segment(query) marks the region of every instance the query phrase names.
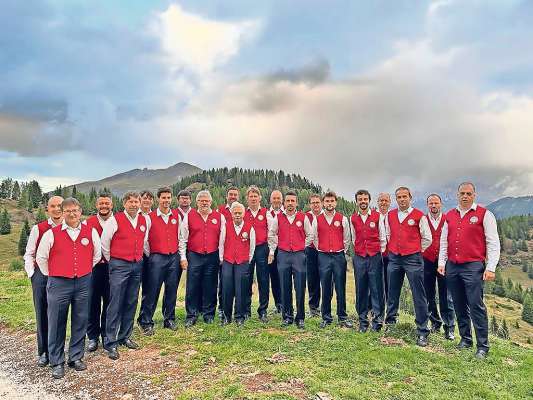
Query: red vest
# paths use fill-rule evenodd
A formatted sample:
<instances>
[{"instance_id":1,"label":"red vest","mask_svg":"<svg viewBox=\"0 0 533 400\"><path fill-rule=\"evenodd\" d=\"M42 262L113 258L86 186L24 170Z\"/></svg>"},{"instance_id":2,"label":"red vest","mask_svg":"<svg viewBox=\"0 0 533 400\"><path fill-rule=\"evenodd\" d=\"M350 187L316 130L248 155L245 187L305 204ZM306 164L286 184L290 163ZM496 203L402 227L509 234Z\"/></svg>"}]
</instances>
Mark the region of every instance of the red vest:
<instances>
[{"instance_id":1,"label":"red vest","mask_svg":"<svg viewBox=\"0 0 533 400\"><path fill-rule=\"evenodd\" d=\"M443 225L446 219L444 215L441 216L440 222L436 230L432 223L429 215L427 215L429 225L432 235L432 242L430 246L423 252L423 257L428 260L434 263L438 260L438 258L440 247L440 239Z\"/></svg>"},{"instance_id":2,"label":"red vest","mask_svg":"<svg viewBox=\"0 0 533 400\"><path fill-rule=\"evenodd\" d=\"M314 220L315 220L315 215L311 212L313 211L309 211L305 213L305 214L309 220L310 224L312 225ZM314 249L315 247L313 242L311 242L308 247L309 247Z\"/></svg>"},{"instance_id":3,"label":"red vest","mask_svg":"<svg viewBox=\"0 0 533 400\"><path fill-rule=\"evenodd\" d=\"M44 220L37 224L38 231L38 235L35 248L36 252L38 248L41 240L44 233L50 229L52 229L52 225L48 224L48 220ZM37 268L39 266L38 265L35 261L34 264Z\"/></svg>"},{"instance_id":4,"label":"red vest","mask_svg":"<svg viewBox=\"0 0 533 400\"><path fill-rule=\"evenodd\" d=\"M249 262L250 248L250 233L252 226L250 222L244 221L244 224L239 234L236 233L234 224L232 220L226 220L226 234L224 246L224 260L232 264L240 264Z\"/></svg>"},{"instance_id":5,"label":"red vest","mask_svg":"<svg viewBox=\"0 0 533 400\"><path fill-rule=\"evenodd\" d=\"M296 212L293 223L290 223L285 213L280 213L277 215L278 225L278 248L284 251L291 252L303 251L305 248L305 243L306 235L304 227L304 223L306 218L305 214L301 212Z\"/></svg>"},{"instance_id":6,"label":"red vest","mask_svg":"<svg viewBox=\"0 0 533 400\"><path fill-rule=\"evenodd\" d=\"M143 257L144 241L146 230L146 221L144 216L139 213L137 217L137 225L134 229L124 211L114 214L118 228L111 241L110 250L110 257L120 259L125 261L134 262L140 261Z\"/></svg>"},{"instance_id":7,"label":"red vest","mask_svg":"<svg viewBox=\"0 0 533 400\"><path fill-rule=\"evenodd\" d=\"M415 208L414 208L408 216L400 224L398 216L398 209L394 209L389 212L387 216L390 230L390 239L388 245L388 250L397 255L409 255L421 252L421 237L419 225L420 219L424 216L423 212Z\"/></svg>"},{"instance_id":8,"label":"red vest","mask_svg":"<svg viewBox=\"0 0 533 400\"><path fill-rule=\"evenodd\" d=\"M344 231L342 223L343 218L343 214L336 212L333 218L331 225L329 225L325 217L325 212L317 217L318 248L320 252L328 252L330 253L344 251L344 236L343 238Z\"/></svg>"},{"instance_id":9,"label":"red vest","mask_svg":"<svg viewBox=\"0 0 533 400\"><path fill-rule=\"evenodd\" d=\"M100 237L101 237L103 230L99 220L96 215L94 215L90 217L85 221L88 227L93 228L97 231ZM103 256L102 254L102 257L100 261L99 260L99 264L105 263L107 262Z\"/></svg>"},{"instance_id":10,"label":"red vest","mask_svg":"<svg viewBox=\"0 0 533 400\"><path fill-rule=\"evenodd\" d=\"M245 213L244 220L250 222L253 227L255 231L256 239L256 246L262 245L267 242L268 231L267 214L267 208L260 208L255 218L251 212L248 208Z\"/></svg>"},{"instance_id":11,"label":"red vest","mask_svg":"<svg viewBox=\"0 0 533 400\"><path fill-rule=\"evenodd\" d=\"M229 208L226 207L226 204L222 204L224 205L219 205L217 211L218 209L218 212L225 216L226 221L232 221L232 216Z\"/></svg>"},{"instance_id":12,"label":"red vest","mask_svg":"<svg viewBox=\"0 0 533 400\"><path fill-rule=\"evenodd\" d=\"M54 243L50 250L48 261L49 276L72 278L77 277L82 277L92 272L94 247L92 239L92 228L85 224L81 224L81 229L76 241L73 241L68 234L66 229L62 230L61 224L51 229L54 237Z\"/></svg>"},{"instance_id":13,"label":"red vest","mask_svg":"<svg viewBox=\"0 0 533 400\"><path fill-rule=\"evenodd\" d=\"M453 262L459 264L476 261L485 261L486 255L486 241L483 224L484 217L487 210L478 205L476 210L469 210L462 219L458 210L454 209L450 210L446 215L446 220L448 227L448 259Z\"/></svg>"},{"instance_id":14,"label":"red vest","mask_svg":"<svg viewBox=\"0 0 533 400\"><path fill-rule=\"evenodd\" d=\"M351 222L355 232L354 250L355 254L364 257L377 255L380 251L379 226L380 214L377 212L372 212L367 217L364 223L360 215L356 212L351 217Z\"/></svg>"},{"instance_id":15,"label":"red vest","mask_svg":"<svg viewBox=\"0 0 533 400\"><path fill-rule=\"evenodd\" d=\"M196 253L205 254L212 253L218 250L221 227L221 214L217 211L212 211L208 216L206 222L202 217L198 212L199 211L192 209L188 215L188 225L189 235L187 245L187 249Z\"/></svg>"},{"instance_id":16,"label":"red vest","mask_svg":"<svg viewBox=\"0 0 533 400\"><path fill-rule=\"evenodd\" d=\"M148 240L150 248L150 253L156 253L168 255L176 253L178 249L179 219L179 215L176 210L172 210L168 220L168 224L164 222L163 217L157 215L157 210L152 212L148 215L150 216L151 224L148 236Z\"/></svg>"}]
</instances>

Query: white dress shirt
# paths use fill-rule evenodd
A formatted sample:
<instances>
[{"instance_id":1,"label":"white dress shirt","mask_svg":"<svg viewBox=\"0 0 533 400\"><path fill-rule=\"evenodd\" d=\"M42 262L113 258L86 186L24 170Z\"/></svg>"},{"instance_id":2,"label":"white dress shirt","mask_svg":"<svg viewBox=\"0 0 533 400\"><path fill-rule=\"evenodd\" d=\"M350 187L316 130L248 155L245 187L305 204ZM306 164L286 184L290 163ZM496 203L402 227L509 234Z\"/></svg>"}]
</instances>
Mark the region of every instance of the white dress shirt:
<instances>
[{"instance_id":1,"label":"white dress shirt","mask_svg":"<svg viewBox=\"0 0 533 400\"><path fill-rule=\"evenodd\" d=\"M378 230L380 245L380 251L383 253L386 249L387 242L386 235L382 231L384 232L384 226L382 222L382 216L380 213L380 218L378 222ZM367 219L371 214L373 210L369 209L367 214L363 214L360 212L357 213L365 224ZM355 243L356 239L356 232L352 222L350 224L350 230L352 238L352 242Z\"/></svg>"},{"instance_id":2,"label":"white dress shirt","mask_svg":"<svg viewBox=\"0 0 533 400\"><path fill-rule=\"evenodd\" d=\"M187 243L189 236L188 221L188 217L182 221L180 226L179 233L179 249L180 257L181 261L186 260ZM226 220L223 214L220 213L221 219L221 223L219 241L219 252L223 252L225 233ZM200 212L199 214L205 222L209 216L212 211L210 211L209 214L204 217Z\"/></svg>"},{"instance_id":3,"label":"white dress shirt","mask_svg":"<svg viewBox=\"0 0 533 400\"><path fill-rule=\"evenodd\" d=\"M344 252L348 251L351 241L350 225L348 220L346 216L343 216L342 221L343 232L343 236ZM315 217L312 225L313 229L313 241L314 245L317 250L319 249L318 244L319 240L317 218ZM325 219L330 226L336 213L335 209L332 216L328 216L327 212L323 212Z\"/></svg>"},{"instance_id":4,"label":"white dress shirt","mask_svg":"<svg viewBox=\"0 0 533 400\"><path fill-rule=\"evenodd\" d=\"M255 231L252 226L250 230L249 243L250 241L249 260L247 261L251 262L255 251L256 243L256 238ZM224 245L226 237L226 228L221 233L221 237L222 245L219 249L219 254L220 262L223 263L224 251ZM237 235L239 235L244 225L244 221L239 225L233 224Z\"/></svg>"},{"instance_id":5,"label":"white dress shirt","mask_svg":"<svg viewBox=\"0 0 533 400\"><path fill-rule=\"evenodd\" d=\"M39 234L38 224L35 224L32 228L29 235L24 256L24 267L27 274L30 279L32 277L35 271L36 254L37 248L37 242ZM52 218L48 218L47 223L53 227L58 226L53 222Z\"/></svg>"},{"instance_id":6,"label":"white dress shirt","mask_svg":"<svg viewBox=\"0 0 533 400\"><path fill-rule=\"evenodd\" d=\"M166 225L168 225L170 218L173 217L171 208L170 210L169 208L169 212L165 214L161 211L159 207L156 210L157 217L161 217ZM152 223L151 219L152 218L148 215L145 216L147 228L147 238L148 238ZM149 242L147 239L144 244L144 254L147 256L151 255L150 254L150 249ZM181 225L181 218L178 212L178 218L176 222ZM179 231L178 233L178 238L179 236Z\"/></svg>"},{"instance_id":7,"label":"white dress shirt","mask_svg":"<svg viewBox=\"0 0 533 400\"><path fill-rule=\"evenodd\" d=\"M493 213L487 209L484 216L483 223L486 245L486 270L494 272L499 261L500 255L500 245L499 236L497 230L497 224L496 219ZM448 226L446 221L443 225L440 241L440 247L438 265L441 266L445 266L448 259ZM473 203L472 207L468 210L463 210L459 207L455 208L460 212L460 216L462 219L468 211L477 209L477 204Z\"/></svg>"},{"instance_id":8,"label":"white dress shirt","mask_svg":"<svg viewBox=\"0 0 533 400\"><path fill-rule=\"evenodd\" d=\"M421 237L421 244L422 252L426 250L430 246L432 242L432 235L427 218L424 214L420 220L419 225L419 229ZM413 210L413 207L409 207L405 212L398 209L398 219L401 224ZM384 218L384 230L386 237L387 244L390 240L390 228L388 218Z\"/></svg>"},{"instance_id":9,"label":"white dress shirt","mask_svg":"<svg viewBox=\"0 0 533 400\"><path fill-rule=\"evenodd\" d=\"M48 275L48 260L50 251L54 243L54 236L52 231L50 230L44 233L37 250L36 261L43 275ZM96 229L92 228L91 232L93 245L93 258L92 262L93 268L102 258L100 238ZM70 238L74 241L77 239L81 231L81 223L85 224L85 222L80 223L75 229L63 222L61 228L62 231L66 230Z\"/></svg>"},{"instance_id":10,"label":"white dress shirt","mask_svg":"<svg viewBox=\"0 0 533 400\"><path fill-rule=\"evenodd\" d=\"M106 224L103 228L102 237L101 235L102 253L103 257L108 261L110 260L110 252L111 242L114 235L118 229L118 224L114 215L108 219ZM131 224L134 229L136 229L138 221L139 212L132 218L126 211L124 213L127 219ZM148 229L146 229L145 234L143 246L144 249L148 236ZM145 221L149 219L145 217Z\"/></svg>"},{"instance_id":11,"label":"white dress shirt","mask_svg":"<svg viewBox=\"0 0 533 400\"><path fill-rule=\"evenodd\" d=\"M437 217L438 218L434 218L432 213L428 213L429 217L429 221L432 225L435 231L436 230L437 230L440 223L443 215L441 211Z\"/></svg>"},{"instance_id":12,"label":"white dress shirt","mask_svg":"<svg viewBox=\"0 0 533 400\"><path fill-rule=\"evenodd\" d=\"M278 218L273 218L269 227L268 234L268 239L269 253L273 256L278 245L278 228L279 230ZM305 238L305 247L306 247L313 243L314 231L311 223L304 213L304 229L306 237ZM296 216L296 212L292 215L288 215L286 211L283 211L291 225L293 224Z\"/></svg>"}]
</instances>

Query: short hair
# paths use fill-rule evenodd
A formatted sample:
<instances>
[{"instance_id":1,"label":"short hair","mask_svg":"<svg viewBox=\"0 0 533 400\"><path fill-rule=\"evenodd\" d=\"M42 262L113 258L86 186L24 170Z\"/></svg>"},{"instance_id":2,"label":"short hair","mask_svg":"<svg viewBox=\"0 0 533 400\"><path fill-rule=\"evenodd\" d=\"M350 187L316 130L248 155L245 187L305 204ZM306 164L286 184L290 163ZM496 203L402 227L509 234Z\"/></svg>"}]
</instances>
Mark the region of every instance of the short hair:
<instances>
[{"instance_id":1,"label":"short hair","mask_svg":"<svg viewBox=\"0 0 533 400\"><path fill-rule=\"evenodd\" d=\"M80 210L80 212L82 208L80 203L76 198L72 197L67 197L69 198L64 199L61 204L61 210L62 210L67 206L73 206L71 205L77 206Z\"/></svg>"},{"instance_id":2,"label":"short hair","mask_svg":"<svg viewBox=\"0 0 533 400\"><path fill-rule=\"evenodd\" d=\"M428 202L430 197L437 197L440 201L442 204L442 199L439 194L434 193L432 193L428 195L426 199L426 203Z\"/></svg>"},{"instance_id":3,"label":"short hair","mask_svg":"<svg viewBox=\"0 0 533 400\"><path fill-rule=\"evenodd\" d=\"M202 190L198 192L196 196L196 201L197 201L202 197L208 197L212 202L212 196L209 190Z\"/></svg>"},{"instance_id":4,"label":"short hair","mask_svg":"<svg viewBox=\"0 0 533 400\"><path fill-rule=\"evenodd\" d=\"M246 196L247 196L251 193L255 193L261 196L261 192L259 188L257 186L253 185L249 186L246 192Z\"/></svg>"},{"instance_id":5,"label":"short hair","mask_svg":"<svg viewBox=\"0 0 533 400\"><path fill-rule=\"evenodd\" d=\"M172 194L172 189L168 186L162 186L164 187L160 187L157 191L157 195L158 199L163 193L168 193Z\"/></svg>"},{"instance_id":6,"label":"short hair","mask_svg":"<svg viewBox=\"0 0 533 400\"><path fill-rule=\"evenodd\" d=\"M57 199L61 201L59 202L63 202L64 201L63 197L56 195L54 195L49 198L47 202L47 206L49 205L51 201Z\"/></svg>"},{"instance_id":7,"label":"short hair","mask_svg":"<svg viewBox=\"0 0 533 400\"><path fill-rule=\"evenodd\" d=\"M287 191L285 194L285 198L290 195L291 196L296 196L297 198L297 193L295 191L289 190L291 191Z\"/></svg>"},{"instance_id":8,"label":"short hair","mask_svg":"<svg viewBox=\"0 0 533 400\"><path fill-rule=\"evenodd\" d=\"M355 198L357 201L357 196L363 195L367 195L369 199L370 200L371 200L371 196L369 191L364 189L359 189L355 194Z\"/></svg>"},{"instance_id":9,"label":"short hair","mask_svg":"<svg viewBox=\"0 0 533 400\"><path fill-rule=\"evenodd\" d=\"M100 198L107 198L112 199L112 194L109 192L102 192L98 194L97 199Z\"/></svg>"},{"instance_id":10,"label":"short hair","mask_svg":"<svg viewBox=\"0 0 533 400\"><path fill-rule=\"evenodd\" d=\"M192 198L191 192L187 190L180 190L177 195L178 198L183 197L187 197Z\"/></svg>"},{"instance_id":11,"label":"short hair","mask_svg":"<svg viewBox=\"0 0 533 400\"><path fill-rule=\"evenodd\" d=\"M228 194L231 190L235 190L239 191L239 188L235 186L231 186L227 188L226 194Z\"/></svg>"},{"instance_id":12,"label":"short hair","mask_svg":"<svg viewBox=\"0 0 533 400\"><path fill-rule=\"evenodd\" d=\"M459 192L461 187L467 185L471 185L473 189L474 194L476 191L475 185L471 182L467 181L465 182L461 182L463 183L459 184L458 188L458 192Z\"/></svg>"},{"instance_id":13,"label":"short hair","mask_svg":"<svg viewBox=\"0 0 533 400\"><path fill-rule=\"evenodd\" d=\"M336 201L337 199L337 194L333 191L327 191L323 196L322 200L323 200L328 197L333 197Z\"/></svg>"},{"instance_id":14,"label":"short hair","mask_svg":"<svg viewBox=\"0 0 533 400\"><path fill-rule=\"evenodd\" d=\"M309 197L309 202L312 200L310 199L317 198L319 199L322 200L320 195L316 193L312 193Z\"/></svg>"},{"instance_id":15,"label":"short hair","mask_svg":"<svg viewBox=\"0 0 533 400\"><path fill-rule=\"evenodd\" d=\"M138 192L134 191L127 191L123 196L122 201L125 202L129 200L131 198L140 198L140 194Z\"/></svg>"},{"instance_id":16,"label":"short hair","mask_svg":"<svg viewBox=\"0 0 533 400\"><path fill-rule=\"evenodd\" d=\"M233 212L235 208L242 208L243 212L245 210L245 206L241 203L236 201L235 202L234 201L230 207L230 211L231 213Z\"/></svg>"},{"instance_id":17,"label":"short hair","mask_svg":"<svg viewBox=\"0 0 533 400\"><path fill-rule=\"evenodd\" d=\"M144 190L140 192L140 197L144 197L145 196L151 198L149 199L154 199L154 196L152 192L148 190Z\"/></svg>"},{"instance_id":18,"label":"short hair","mask_svg":"<svg viewBox=\"0 0 533 400\"><path fill-rule=\"evenodd\" d=\"M389 200L390 201L391 201L391 197L389 193L383 192L381 192L380 194L379 192L378 199L379 202L379 198L384 197L382 196L386 196Z\"/></svg>"},{"instance_id":19,"label":"short hair","mask_svg":"<svg viewBox=\"0 0 533 400\"><path fill-rule=\"evenodd\" d=\"M398 187L395 191L395 195L397 195L397 193L401 190L407 190L409 194L409 198L410 196L412 199L412 195L409 188L405 186L402 186Z\"/></svg>"}]
</instances>

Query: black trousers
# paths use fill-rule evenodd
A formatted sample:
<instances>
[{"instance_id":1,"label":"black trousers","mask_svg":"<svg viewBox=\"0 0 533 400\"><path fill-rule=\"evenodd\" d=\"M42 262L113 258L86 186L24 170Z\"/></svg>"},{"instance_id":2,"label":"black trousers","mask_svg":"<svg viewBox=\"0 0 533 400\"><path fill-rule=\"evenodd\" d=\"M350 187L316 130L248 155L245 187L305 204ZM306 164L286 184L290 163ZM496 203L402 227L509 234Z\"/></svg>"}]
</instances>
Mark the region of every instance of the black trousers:
<instances>
[{"instance_id":1,"label":"black trousers","mask_svg":"<svg viewBox=\"0 0 533 400\"><path fill-rule=\"evenodd\" d=\"M237 321L246 319L246 307L248 303L250 275L249 263L234 264L224 261L221 268L222 274L223 299L222 306L224 316L228 321L232 321L233 308L235 309L234 313L234 317Z\"/></svg>"},{"instance_id":2,"label":"black trousers","mask_svg":"<svg viewBox=\"0 0 533 400\"><path fill-rule=\"evenodd\" d=\"M124 342L131 336L133 329L133 324L138 301L143 264L142 260L135 262L131 262L115 258L111 258L109 265L110 299L107 311L105 347L110 348L115 347Z\"/></svg>"},{"instance_id":3,"label":"black trousers","mask_svg":"<svg viewBox=\"0 0 533 400\"><path fill-rule=\"evenodd\" d=\"M281 311L281 288L278 267L277 269L278 257L278 249L276 249L273 262L269 266L268 270L270 277L270 282L272 294L276 308Z\"/></svg>"},{"instance_id":4,"label":"black trousers","mask_svg":"<svg viewBox=\"0 0 533 400\"><path fill-rule=\"evenodd\" d=\"M218 272L220 262L218 250L212 253L204 254L197 253L190 251L187 254L188 262L186 288L186 311L188 320L197 320L199 313L203 314L204 320L206 320L214 318L217 298Z\"/></svg>"},{"instance_id":5,"label":"black trousers","mask_svg":"<svg viewBox=\"0 0 533 400\"><path fill-rule=\"evenodd\" d=\"M37 340L37 348L39 356L48 352L48 318L47 311L48 307L47 298L47 284L48 276L42 274L38 266L35 266L34 273L31 278L32 292L36 320Z\"/></svg>"},{"instance_id":6,"label":"black trousers","mask_svg":"<svg viewBox=\"0 0 533 400\"><path fill-rule=\"evenodd\" d=\"M219 265L218 274L218 308L219 310L223 310L223 292L222 285L223 281L222 276L222 264Z\"/></svg>"},{"instance_id":7,"label":"black trousers","mask_svg":"<svg viewBox=\"0 0 533 400\"><path fill-rule=\"evenodd\" d=\"M382 254L383 268L384 288L385 298L385 302L387 301L388 295L388 272L387 274L389 259L388 254L388 252L386 256Z\"/></svg>"},{"instance_id":8,"label":"black trousers","mask_svg":"<svg viewBox=\"0 0 533 400\"><path fill-rule=\"evenodd\" d=\"M322 291L322 302L321 309L322 319L327 322L332 322L331 307L331 303L333 295L333 287L335 288L337 304L337 314L339 321L347 320L346 305L346 273L347 265L344 251L336 253L329 253L319 252L318 259L320 279Z\"/></svg>"},{"instance_id":9,"label":"black trousers","mask_svg":"<svg viewBox=\"0 0 533 400\"><path fill-rule=\"evenodd\" d=\"M318 310L320 305L320 278L318 266L318 251L314 248L310 247L306 247L305 252L306 256L307 272L307 283L309 295L309 302L308 302L310 310Z\"/></svg>"},{"instance_id":10,"label":"black trousers","mask_svg":"<svg viewBox=\"0 0 533 400\"><path fill-rule=\"evenodd\" d=\"M429 316L427 300L424 285L424 266L421 253L401 256L393 253L389 253L388 274L388 282L389 280L386 320L386 324L393 324L397 322L400 296L404 280L405 275L407 275L413 298L415 313L415 319L418 335L427 336L429 333L428 324Z\"/></svg>"},{"instance_id":11,"label":"black trousers","mask_svg":"<svg viewBox=\"0 0 533 400\"><path fill-rule=\"evenodd\" d=\"M382 257L379 253L373 256L367 256L363 257L358 255L354 256L353 260L356 289L356 308L359 319L360 328L367 329L369 325L368 313L371 309L373 315L372 324L372 328L376 330L382 328L385 309L385 299L383 283L384 282L383 275Z\"/></svg>"},{"instance_id":12,"label":"black trousers","mask_svg":"<svg viewBox=\"0 0 533 400\"><path fill-rule=\"evenodd\" d=\"M281 291L282 318L291 322L294 320L294 310L292 298L293 288L293 279L296 299L296 320L305 320L305 310L306 268L306 260L305 251L288 252L283 250L279 250L277 263L280 281Z\"/></svg>"},{"instance_id":13,"label":"black trousers","mask_svg":"<svg viewBox=\"0 0 533 400\"><path fill-rule=\"evenodd\" d=\"M147 268L144 273L145 279L142 291L141 304L140 312L137 321L142 326L154 326L153 316L156 309L162 286L164 285L164 292L162 306L162 312L164 321L175 321L175 310L178 287L182 271L179 264L177 252L169 255L154 253L149 256Z\"/></svg>"},{"instance_id":14,"label":"black trousers","mask_svg":"<svg viewBox=\"0 0 533 400\"><path fill-rule=\"evenodd\" d=\"M87 337L92 340L98 340L101 335L102 338L102 343L104 343L107 309L109 302L110 293L109 282L109 267L108 263L98 263L93 268L91 281L89 303L89 315L87 331Z\"/></svg>"},{"instance_id":15,"label":"black trousers","mask_svg":"<svg viewBox=\"0 0 533 400\"><path fill-rule=\"evenodd\" d=\"M462 340L472 343L471 325L473 324L476 335L477 349L489 350L488 335L488 322L487 311L483 299L483 291L484 287L483 274L485 270L485 265L481 262L471 262L458 264L448 261L446 265L446 281L454 302L455 312L457 317L459 330Z\"/></svg>"},{"instance_id":16,"label":"black trousers","mask_svg":"<svg viewBox=\"0 0 533 400\"><path fill-rule=\"evenodd\" d=\"M452 298L447 286L446 278L437 272L438 267L437 262L430 261L424 258L424 283L428 304L429 318L432 324L432 326L439 330L442 325L453 331L455 324L455 315ZM437 309L436 298L436 287L438 284L439 302L439 306Z\"/></svg>"},{"instance_id":17,"label":"black trousers","mask_svg":"<svg viewBox=\"0 0 533 400\"><path fill-rule=\"evenodd\" d=\"M77 361L83 358L85 350L85 338L87 330L89 303L89 296L91 280L91 274L78 278L49 277L47 285L48 307L48 323L49 327L48 336L48 351L50 366L62 365L65 361L64 349L66 336L67 320L70 307L71 309L71 332L69 346L69 361Z\"/></svg>"},{"instance_id":18,"label":"black trousers","mask_svg":"<svg viewBox=\"0 0 533 400\"><path fill-rule=\"evenodd\" d=\"M268 265L268 257L269 251L268 244L264 243L256 246L253 257L249 265L249 295L246 306L246 312L249 317L251 314L251 308L252 290L254 271L254 267L256 272L257 284L259 295L259 305L257 311L259 315L266 315L268 308L270 292L270 274L269 269L276 267L272 264Z\"/></svg>"}]
</instances>

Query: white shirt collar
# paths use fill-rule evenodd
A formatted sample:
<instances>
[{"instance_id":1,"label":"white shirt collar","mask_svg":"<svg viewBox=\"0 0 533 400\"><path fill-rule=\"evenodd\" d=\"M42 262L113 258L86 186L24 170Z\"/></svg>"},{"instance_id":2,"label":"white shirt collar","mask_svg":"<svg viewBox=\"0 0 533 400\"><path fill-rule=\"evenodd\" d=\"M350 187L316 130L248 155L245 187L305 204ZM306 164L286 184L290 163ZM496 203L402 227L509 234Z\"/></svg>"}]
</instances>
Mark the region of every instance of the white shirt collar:
<instances>
[{"instance_id":1,"label":"white shirt collar","mask_svg":"<svg viewBox=\"0 0 533 400\"><path fill-rule=\"evenodd\" d=\"M435 218L434 218L432 213L430 212L428 212L428 214L429 218L430 218L435 221L436 221L440 220L443 214L442 213L441 211L438 216Z\"/></svg>"},{"instance_id":2,"label":"white shirt collar","mask_svg":"<svg viewBox=\"0 0 533 400\"><path fill-rule=\"evenodd\" d=\"M359 216L363 216L363 215L367 216L367 217L371 215L372 211L371 207L370 209L369 207L367 214L362 214L359 210L358 212Z\"/></svg>"},{"instance_id":3,"label":"white shirt collar","mask_svg":"<svg viewBox=\"0 0 533 400\"><path fill-rule=\"evenodd\" d=\"M63 231L68 229L69 230L76 231L80 231L81 229L81 221L76 228L73 228L68 225L67 225L65 221L63 221L61 226L61 230Z\"/></svg>"},{"instance_id":4,"label":"white shirt collar","mask_svg":"<svg viewBox=\"0 0 533 400\"><path fill-rule=\"evenodd\" d=\"M97 213L96 216L100 223L106 223L109 219L110 218L114 215L112 211L111 213L107 220L105 220L100 216L101 215Z\"/></svg>"},{"instance_id":5,"label":"white shirt collar","mask_svg":"<svg viewBox=\"0 0 533 400\"><path fill-rule=\"evenodd\" d=\"M135 221L137 218L139 214L141 214L140 210L135 216L135 217L132 218L127 212L128 211L124 211L125 216L131 221Z\"/></svg>"},{"instance_id":6,"label":"white shirt collar","mask_svg":"<svg viewBox=\"0 0 533 400\"><path fill-rule=\"evenodd\" d=\"M269 211L276 213L280 212L284 212L285 211L283 205L282 205L279 210L274 210L272 206L271 205Z\"/></svg>"},{"instance_id":7,"label":"white shirt collar","mask_svg":"<svg viewBox=\"0 0 533 400\"><path fill-rule=\"evenodd\" d=\"M172 210L170 208L169 211L167 214L165 214L161 211L159 207L158 207L156 211L157 216L170 216L172 214Z\"/></svg>"},{"instance_id":8,"label":"white shirt collar","mask_svg":"<svg viewBox=\"0 0 533 400\"><path fill-rule=\"evenodd\" d=\"M398 213L402 213L407 214L411 213L413 211L413 207L411 205L407 210L403 211L401 211L398 207Z\"/></svg>"},{"instance_id":9,"label":"white shirt collar","mask_svg":"<svg viewBox=\"0 0 533 400\"><path fill-rule=\"evenodd\" d=\"M55 224L52 218L50 216L47 221L48 225L52 226L53 227L57 226L58 225L60 224Z\"/></svg>"},{"instance_id":10,"label":"white shirt collar","mask_svg":"<svg viewBox=\"0 0 533 400\"><path fill-rule=\"evenodd\" d=\"M477 204L475 201L470 208L471 209L466 210L462 210L459 205L455 208L459 211L462 212L467 212L471 210L476 210L478 205Z\"/></svg>"}]
</instances>

